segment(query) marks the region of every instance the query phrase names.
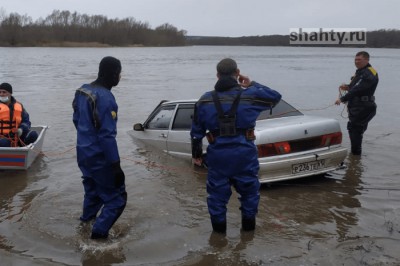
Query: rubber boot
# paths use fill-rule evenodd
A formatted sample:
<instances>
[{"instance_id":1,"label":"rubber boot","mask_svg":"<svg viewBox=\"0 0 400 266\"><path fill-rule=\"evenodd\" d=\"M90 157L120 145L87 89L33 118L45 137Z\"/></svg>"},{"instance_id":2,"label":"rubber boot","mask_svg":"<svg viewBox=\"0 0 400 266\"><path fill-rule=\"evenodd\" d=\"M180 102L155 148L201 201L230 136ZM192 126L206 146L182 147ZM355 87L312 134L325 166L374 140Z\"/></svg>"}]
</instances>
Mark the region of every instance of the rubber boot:
<instances>
[{"instance_id":1,"label":"rubber boot","mask_svg":"<svg viewBox=\"0 0 400 266\"><path fill-rule=\"evenodd\" d=\"M362 149L362 144L363 134L359 133L356 131L349 131L349 133L351 144L351 153L354 155L361 155Z\"/></svg>"},{"instance_id":2,"label":"rubber boot","mask_svg":"<svg viewBox=\"0 0 400 266\"><path fill-rule=\"evenodd\" d=\"M212 223L212 227L214 232L218 233L225 234L226 232L227 227L226 222L219 223L213 222Z\"/></svg>"},{"instance_id":3,"label":"rubber boot","mask_svg":"<svg viewBox=\"0 0 400 266\"><path fill-rule=\"evenodd\" d=\"M242 218L242 230L245 231L254 231L255 229L256 222L255 218Z\"/></svg>"},{"instance_id":4,"label":"rubber boot","mask_svg":"<svg viewBox=\"0 0 400 266\"><path fill-rule=\"evenodd\" d=\"M92 232L91 237L91 239L106 239L108 238L108 234L102 234L94 232Z\"/></svg>"},{"instance_id":5,"label":"rubber boot","mask_svg":"<svg viewBox=\"0 0 400 266\"><path fill-rule=\"evenodd\" d=\"M225 247L228 243L227 239L226 238L226 234L224 234L213 231L210 236L209 240L209 244L214 247L216 248L220 248Z\"/></svg>"}]
</instances>

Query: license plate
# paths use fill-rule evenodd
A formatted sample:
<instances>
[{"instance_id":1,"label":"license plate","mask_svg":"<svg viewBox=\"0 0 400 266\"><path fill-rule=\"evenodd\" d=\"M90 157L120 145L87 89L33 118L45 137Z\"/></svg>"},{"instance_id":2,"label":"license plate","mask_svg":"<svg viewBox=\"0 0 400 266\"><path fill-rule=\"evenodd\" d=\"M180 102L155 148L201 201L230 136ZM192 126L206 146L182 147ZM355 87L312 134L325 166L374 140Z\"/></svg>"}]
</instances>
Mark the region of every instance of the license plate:
<instances>
[{"instance_id":1,"label":"license plate","mask_svg":"<svg viewBox=\"0 0 400 266\"><path fill-rule=\"evenodd\" d=\"M292 174L297 174L297 173L313 171L321 169L325 167L325 160L317 160L319 161L315 161L302 163L292 165Z\"/></svg>"}]
</instances>

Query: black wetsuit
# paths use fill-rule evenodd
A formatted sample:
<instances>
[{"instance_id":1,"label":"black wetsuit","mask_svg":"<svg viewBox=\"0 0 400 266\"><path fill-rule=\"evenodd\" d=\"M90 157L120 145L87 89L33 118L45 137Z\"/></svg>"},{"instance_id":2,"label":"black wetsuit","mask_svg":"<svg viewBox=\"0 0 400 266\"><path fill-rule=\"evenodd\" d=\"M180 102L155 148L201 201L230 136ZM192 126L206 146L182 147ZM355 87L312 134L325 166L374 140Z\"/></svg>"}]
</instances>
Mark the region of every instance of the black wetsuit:
<instances>
[{"instance_id":1,"label":"black wetsuit","mask_svg":"<svg viewBox=\"0 0 400 266\"><path fill-rule=\"evenodd\" d=\"M343 102L348 102L349 121L347 127L351 143L351 152L355 155L360 155L362 150L362 142L363 134L366 130L371 119L375 116L377 107L374 94L379 81L378 74L374 68L369 64L363 68L357 70L354 76L352 77L348 93L339 99Z\"/></svg>"}]
</instances>

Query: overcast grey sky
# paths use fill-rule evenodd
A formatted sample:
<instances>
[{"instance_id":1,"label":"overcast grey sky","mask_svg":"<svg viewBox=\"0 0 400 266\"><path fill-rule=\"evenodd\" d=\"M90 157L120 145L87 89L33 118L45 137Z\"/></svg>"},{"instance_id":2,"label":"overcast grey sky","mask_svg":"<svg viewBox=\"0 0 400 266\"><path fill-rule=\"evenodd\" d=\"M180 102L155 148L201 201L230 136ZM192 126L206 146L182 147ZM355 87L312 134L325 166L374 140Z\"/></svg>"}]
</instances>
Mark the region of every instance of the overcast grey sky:
<instances>
[{"instance_id":1,"label":"overcast grey sky","mask_svg":"<svg viewBox=\"0 0 400 266\"><path fill-rule=\"evenodd\" d=\"M172 24L180 30L186 30L188 35L213 36L231 36L229 37L280 34L289 34L289 28L366 28L367 31L379 29L400 29L400 0L292 0L280 0L276 1L260 0L110 0L0 0L0 6L7 15L13 12L30 15L34 20L51 14L54 9L75 11L81 14L96 15L104 15L110 18L121 18L132 17L139 21L148 23L153 28L165 23Z\"/></svg>"}]
</instances>

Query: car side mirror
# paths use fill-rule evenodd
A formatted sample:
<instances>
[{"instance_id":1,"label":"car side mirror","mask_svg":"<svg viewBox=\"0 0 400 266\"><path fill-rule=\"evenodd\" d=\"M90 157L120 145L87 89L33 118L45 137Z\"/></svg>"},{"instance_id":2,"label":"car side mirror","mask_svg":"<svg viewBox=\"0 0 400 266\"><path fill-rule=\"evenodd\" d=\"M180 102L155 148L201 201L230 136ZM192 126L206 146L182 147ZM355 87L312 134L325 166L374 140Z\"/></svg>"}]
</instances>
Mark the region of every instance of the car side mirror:
<instances>
[{"instance_id":1,"label":"car side mirror","mask_svg":"<svg viewBox=\"0 0 400 266\"><path fill-rule=\"evenodd\" d=\"M144 128L142 124L140 123L135 124L133 125L133 129L136 131L144 131Z\"/></svg>"}]
</instances>

